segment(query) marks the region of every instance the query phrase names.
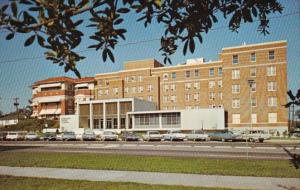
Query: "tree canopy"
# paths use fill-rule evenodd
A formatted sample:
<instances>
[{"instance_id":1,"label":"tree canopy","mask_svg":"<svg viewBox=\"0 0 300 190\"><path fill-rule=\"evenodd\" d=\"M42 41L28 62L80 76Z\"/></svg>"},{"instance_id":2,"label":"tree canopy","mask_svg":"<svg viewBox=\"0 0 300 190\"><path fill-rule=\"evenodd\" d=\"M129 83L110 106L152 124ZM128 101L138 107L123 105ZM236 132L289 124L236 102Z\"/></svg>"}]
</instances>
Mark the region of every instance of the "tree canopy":
<instances>
[{"instance_id":1,"label":"tree canopy","mask_svg":"<svg viewBox=\"0 0 300 190\"><path fill-rule=\"evenodd\" d=\"M161 36L161 46L159 50L164 58L164 63L171 63L170 56L175 53L180 43L184 43L183 52L184 56L188 50L193 53L195 49L195 40L203 41L203 33L208 33L212 28L214 24L218 22L220 15L229 20L229 29L237 32L240 27L241 23L250 23L257 19L259 20L258 31L265 35L268 34L269 22L269 15L272 13L281 13L284 7L276 0L177 0L50 0L12 0L8 3L0 6L0 30L8 30L7 40L13 39L17 32L28 35L28 39L24 41L24 46L30 46L36 40L40 47L45 49L45 57L54 63L64 67L65 72L72 71L80 78L80 73L76 67L76 63L86 58L73 50L80 45L84 33L78 27L84 23L89 27L94 28L94 34L88 37L96 42L87 47L101 52L103 61L107 61L108 57L113 63L115 60L113 52L120 40L125 40L127 30L120 24L124 22L124 15L133 12L140 15L137 21L141 22L147 28L154 20L165 28L165 32ZM89 18L85 19L78 18L78 14L89 13ZM19 9L22 4L22 10Z\"/></svg>"}]
</instances>

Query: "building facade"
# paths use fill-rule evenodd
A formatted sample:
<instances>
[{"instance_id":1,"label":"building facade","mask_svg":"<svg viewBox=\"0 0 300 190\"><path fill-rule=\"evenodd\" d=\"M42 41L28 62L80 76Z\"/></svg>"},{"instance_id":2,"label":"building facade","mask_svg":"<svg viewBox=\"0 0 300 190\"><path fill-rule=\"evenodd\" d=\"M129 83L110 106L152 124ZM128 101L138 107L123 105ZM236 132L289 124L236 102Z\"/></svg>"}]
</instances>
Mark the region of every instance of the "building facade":
<instances>
[{"instance_id":1,"label":"building facade","mask_svg":"<svg viewBox=\"0 0 300 190\"><path fill-rule=\"evenodd\" d=\"M88 95L90 100L97 101L115 99L134 98L153 103L156 110L181 110L204 109L210 108L213 109L223 108L225 117L225 126L231 129L258 128L258 129L283 131L287 130L287 111L284 107L287 101L286 91L287 91L287 41L277 41L272 42L224 48L219 55L219 60L207 62L202 58L188 60L183 64L172 66L165 66L153 59L132 61L124 63L124 70L108 73L96 74L94 80L94 85L87 87L92 90ZM81 113L86 113L79 111L79 117L83 117ZM84 99L77 99L77 101L84 102ZM127 110L133 115L132 110ZM65 115L70 112L64 112Z\"/></svg>"},{"instance_id":2,"label":"building facade","mask_svg":"<svg viewBox=\"0 0 300 190\"><path fill-rule=\"evenodd\" d=\"M93 87L94 88L94 77L88 77L80 79L74 79L67 77L55 77L35 82L32 86L32 104L33 112L32 117L43 118L57 118L61 115L75 114L76 104L77 101L81 101L93 99L92 92Z\"/></svg>"}]
</instances>

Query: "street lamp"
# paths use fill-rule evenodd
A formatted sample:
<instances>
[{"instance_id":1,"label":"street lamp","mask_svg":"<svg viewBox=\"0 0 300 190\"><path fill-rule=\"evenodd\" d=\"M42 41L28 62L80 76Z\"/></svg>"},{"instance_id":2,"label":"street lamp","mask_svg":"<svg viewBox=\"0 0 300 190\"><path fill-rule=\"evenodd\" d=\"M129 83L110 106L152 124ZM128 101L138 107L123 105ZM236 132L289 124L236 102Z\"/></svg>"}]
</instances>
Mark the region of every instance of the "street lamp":
<instances>
[{"instance_id":1,"label":"street lamp","mask_svg":"<svg viewBox=\"0 0 300 190\"><path fill-rule=\"evenodd\" d=\"M250 127L252 130L252 92L251 94L252 90L252 85L254 84L254 80L253 79L250 79L248 80L249 88L250 102L249 100L250 104ZM246 147L248 147L248 132L246 127ZM248 148L246 153L247 155L247 160L248 158L248 153L249 155L248 150Z\"/></svg>"}]
</instances>

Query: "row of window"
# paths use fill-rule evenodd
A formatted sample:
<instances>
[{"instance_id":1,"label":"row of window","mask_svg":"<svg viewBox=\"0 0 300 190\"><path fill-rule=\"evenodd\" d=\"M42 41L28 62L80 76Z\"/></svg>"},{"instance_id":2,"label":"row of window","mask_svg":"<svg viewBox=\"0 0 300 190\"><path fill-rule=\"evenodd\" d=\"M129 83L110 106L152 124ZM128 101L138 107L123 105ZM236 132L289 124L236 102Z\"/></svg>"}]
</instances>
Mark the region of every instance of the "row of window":
<instances>
[{"instance_id":1,"label":"row of window","mask_svg":"<svg viewBox=\"0 0 300 190\"><path fill-rule=\"evenodd\" d=\"M277 123L277 113L268 113L268 123ZM238 124L242 123L240 121L240 114L232 114L232 123L234 124ZM251 123L255 124L256 122L257 124L257 115L258 114L255 113L251 114Z\"/></svg>"},{"instance_id":2,"label":"row of window","mask_svg":"<svg viewBox=\"0 0 300 190\"><path fill-rule=\"evenodd\" d=\"M274 66L271 66L267 67L267 76L276 76L276 67ZM232 79L240 79L240 70L238 69L233 69L232 72ZM252 77L256 77L256 68L250 68L250 76Z\"/></svg>"},{"instance_id":3,"label":"row of window","mask_svg":"<svg viewBox=\"0 0 300 190\"><path fill-rule=\"evenodd\" d=\"M271 107L277 107L277 97L268 97L268 106ZM232 108L240 108L241 102L240 104L240 100L239 98L236 98L232 99ZM256 98L252 98L251 101L251 105L252 107L256 107L257 105L257 100Z\"/></svg>"},{"instance_id":4,"label":"row of window","mask_svg":"<svg viewBox=\"0 0 300 190\"><path fill-rule=\"evenodd\" d=\"M126 83L133 82L142 82L143 80L143 76L137 76L133 75L135 76L126 76L124 80L125 80Z\"/></svg>"},{"instance_id":5,"label":"row of window","mask_svg":"<svg viewBox=\"0 0 300 190\"><path fill-rule=\"evenodd\" d=\"M181 109L180 107L174 106L165 106L161 108L163 109L161 110L172 110ZM199 106L185 106L184 109L188 110L195 109L200 109L204 107ZM223 105L221 104L217 106L215 104L211 104L210 103L209 108L223 108Z\"/></svg>"},{"instance_id":6,"label":"row of window","mask_svg":"<svg viewBox=\"0 0 300 190\"><path fill-rule=\"evenodd\" d=\"M275 81L269 81L267 84L267 91L277 91L277 82ZM233 84L232 87L232 92L233 94L237 94L240 93L240 84ZM251 86L251 90L252 92L256 92L256 83L252 83Z\"/></svg>"},{"instance_id":7,"label":"row of window","mask_svg":"<svg viewBox=\"0 0 300 190\"><path fill-rule=\"evenodd\" d=\"M268 52L268 59L270 60L274 60L275 58L275 52L276 51L272 50ZM234 54L236 55L232 55L232 64L237 64L239 63L239 59L238 55ZM252 62L256 62L257 58L256 60L256 53L254 52L253 51L250 55L250 61Z\"/></svg>"},{"instance_id":8,"label":"row of window","mask_svg":"<svg viewBox=\"0 0 300 190\"><path fill-rule=\"evenodd\" d=\"M185 100L186 102L193 101L200 101L200 93L196 93L194 94L185 94ZM177 95L165 96L167 95L163 96L163 102L165 103L172 102L176 102L177 100ZM215 97L216 93L212 92L209 92L209 100L215 100ZM222 92L219 92L217 93L219 99L222 100L223 97Z\"/></svg>"},{"instance_id":9,"label":"row of window","mask_svg":"<svg viewBox=\"0 0 300 190\"><path fill-rule=\"evenodd\" d=\"M193 70L195 71L191 71L189 70L185 71L185 78L187 78L196 77L196 78L200 77L200 70L198 69ZM168 80L170 76L172 79L176 79L177 75L176 72L171 72L173 73L168 74L170 73L164 73L163 76L163 80ZM215 74L215 70L214 68L210 68L209 71L209 76L214 76ZM221 66L219 69L218 67L218 76L222 76L222 72L223 73Z\"/></svg>"}]
</instances>

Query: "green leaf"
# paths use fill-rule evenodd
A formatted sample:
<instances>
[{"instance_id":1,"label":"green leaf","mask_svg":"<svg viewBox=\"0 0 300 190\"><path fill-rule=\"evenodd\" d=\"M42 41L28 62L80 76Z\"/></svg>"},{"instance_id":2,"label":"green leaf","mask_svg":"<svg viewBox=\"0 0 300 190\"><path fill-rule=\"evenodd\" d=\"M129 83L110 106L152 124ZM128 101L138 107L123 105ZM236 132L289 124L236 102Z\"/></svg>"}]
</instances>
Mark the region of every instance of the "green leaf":
<instances>
[{"instance_id":1,"label":"green leaf","mask_svg":"<svg viewBox=\"0 0 300 190\"><path fill-rule=\"evenodd\" d=\"M116 25L117 25L123 22L123 19L121 18L119 19L118 19L113 23Z\"/></svg>"},{"instance_id":2,"label":"green leaf","mask_svg":"<svg viewBox=\"0 0 300 190\"><path fill-rule=\"evenodd\" d=\"M82 22L83 24L83 20L82 19L77 21L74 23L74 25L75 27L81 24Z\"/></svg>"},{"instance_id":3,"label":"green leaf","mask_svg":"<svg viewBox=\"0 0 300 190\"><path fill-rule=\"evenodd\" d=\"M122 13L128 13L130 10L127 8L121 8L117 10L117 12Z\"/></svg>"},{"instance_id":4,"label":"green leaf","mask_svg":"<svg viewBox=\"0 0 300 190\"><path fill-rule=\"evenodd\" d=\"M107 49L107 52L111 61L114 62L115 62L114 56L113 55L110 49Z\"/></svg>"},{"instance_id":5,"label":"green leaf","mask_svg":"<svg viewBox=\"0 0 300 190\"><path fill-rule=\"evenodd\" d=\"M14 0L11 4L11 9L14 17L17 17L17 11L18 13L17 5L15 1Z\"/></svg>"},{"instance_id":6,"label":"green leaf","mask_svg":"<svg viewBox=\"0 0 300 190\"><path fill-rule=\"evenodd\" d=\"M102 55L103 61L106 62L107 58L107 48L103 50Z\"/></svg>"},{"instance_id":7,"label":"green leaf","mask_svg":"<svg viewBox=\"0 0 300 190\"><path fill-rule=\"evenodd\" d=\"M189 46L191 53L194 53L195 47L194 39L192 37L190 40Z\"/></svg>"},{"instance_id":8,"label":"green leaf","mask_svg":"<svg viewBox=\"0 0 300 190\"><path fill-rule=\"evenodd\" d=\"M187 52L187 48L188 46L189 40L187 40L184 45L183 52L183 53L185 56Z\"/></svg>"},{"instance_id":9,"label":"green leaf","mask_svg":"<svg viewBox=\"0 0 300 190\"><path fill-rule=\"evenodd\" d=\"M44 38L39 35L37 35L39 45L42 47L44 46L44 42L45 42Z\"/></svg>"},{"instance_id":10,"label":"green leaf","mask_svg":"<svg viewBox=\"0 0 300 190\"><path fill-rule=\"evenodd\" d=\"M15 33L11 33L6 36L6 40L12 40L10 39L14 38Z\"/></svg>"},{"instance_id":11,"label":"green leaf","mask_svg":"<svg viewBox=\"0 0 300 190\"><path fill-rule=\"evenodd\" d=\"M34 42L35 38L35 35L33 35L27 39L24 44L25 47L30 45Z\"/></svg>"}]
</instances>

